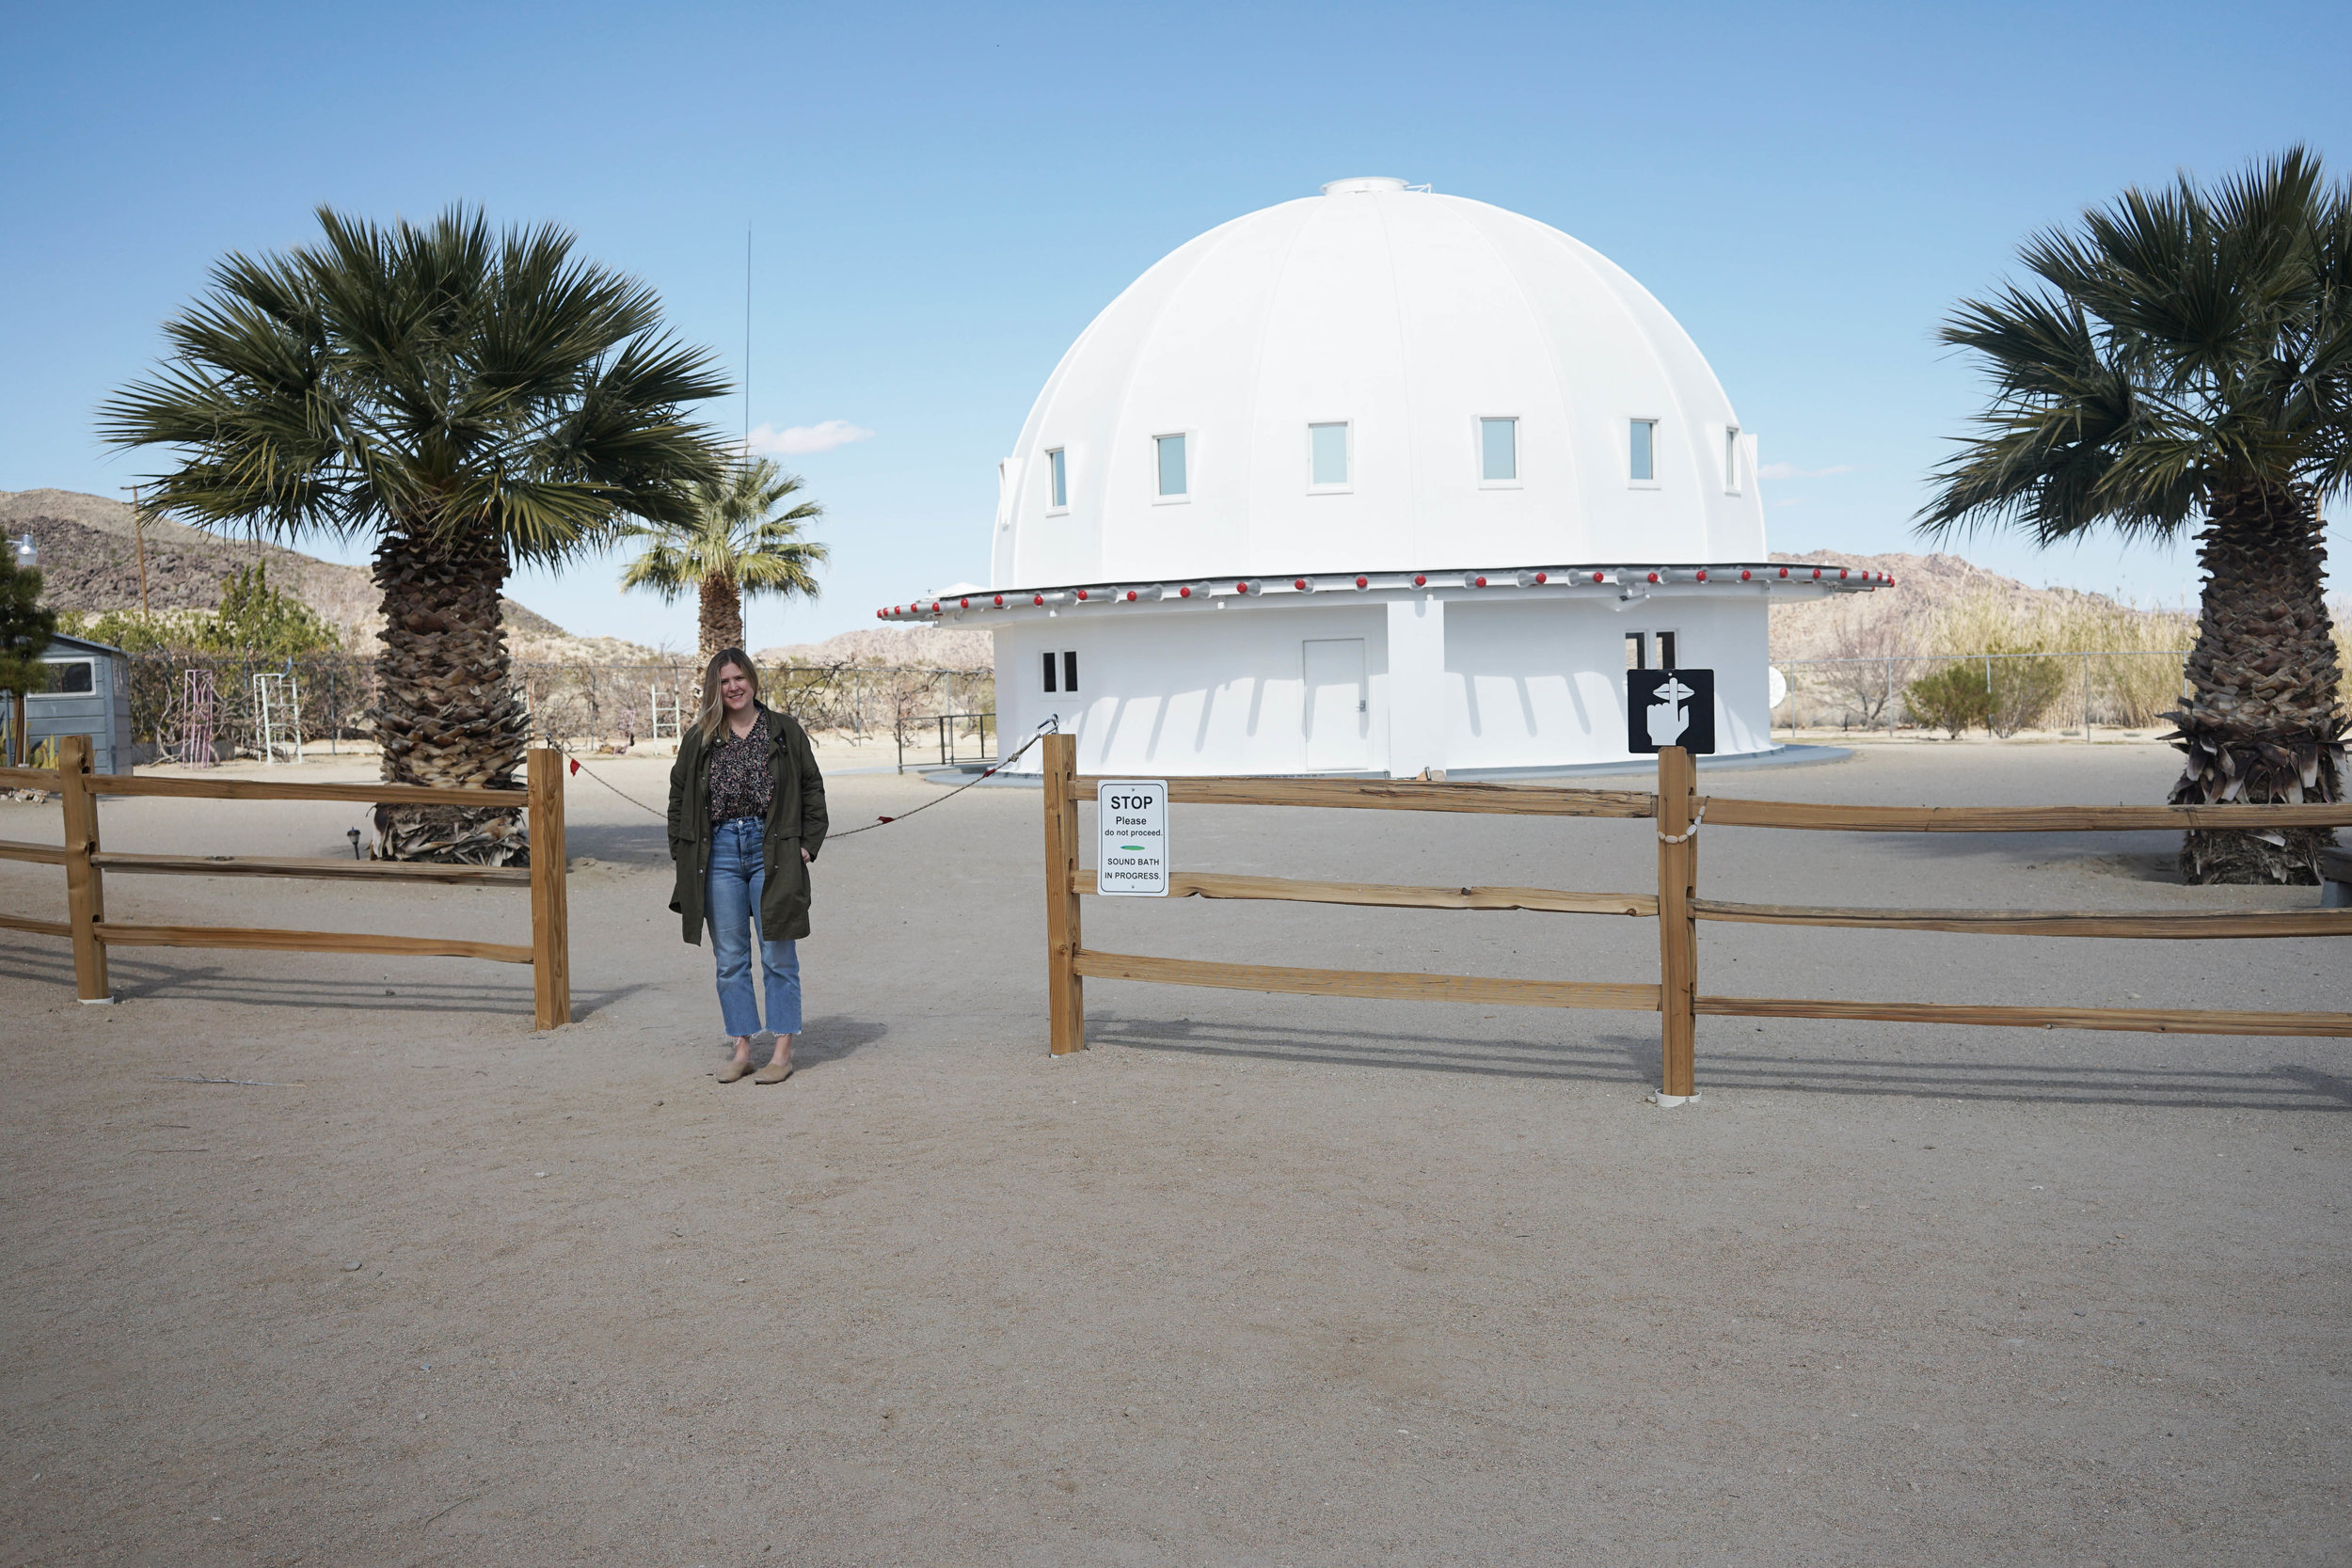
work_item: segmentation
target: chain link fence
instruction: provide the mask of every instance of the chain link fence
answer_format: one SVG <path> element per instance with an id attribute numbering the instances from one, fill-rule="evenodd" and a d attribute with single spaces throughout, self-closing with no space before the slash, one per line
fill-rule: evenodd
<path id="1" fill-rule="evenodd" d="M 286 754 L 290 720 L 305 749 L 329 752 L 371 745 L 377 680 L 373 657 L 340 653 L 275 659 L 193 654 L 140 654 L 128 659 L 133 728 L 140 760 L 183 763 Z M 702 666 L 683 659 L 638 666 L 516 662 L 510 675 L 532 718 L 532 739 L 576 750 L 674 740 L 696 714 Z M 763 666 L 763 699 L 813 731 L 893 737 L 910 721 L 994 709 L 993 671 L 846 664 Z M 191 671 L 211 675 L 209 715 L 190 713 Z M 197 759 L 186 753 L 209 735 L 211 757 Z"/>
<path id="2" fill-rule="evenodd" d="M 2186 650 L 2074 650 L 2047 652 L 1994 652 L 1779 661 L 1775 666 L 1788 685 L 1772 713 L 1775 729 L 1898 734 L 1902 729 L 1956 736 L 1976 729 L 2002 738 L 2027 731 L 2051 731 L 2089 738 L 2093 729 L 2147 730 L 2169 724 L 2162 716 L 2181 700 Z"/>

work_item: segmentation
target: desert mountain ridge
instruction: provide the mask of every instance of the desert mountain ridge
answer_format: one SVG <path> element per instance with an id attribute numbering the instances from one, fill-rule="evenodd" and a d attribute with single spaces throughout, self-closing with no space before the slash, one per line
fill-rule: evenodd
<path id="1" fill-rule="evenodd" d="M 1949 554 L 1875 554 L 1772 552 L 1771 561 L 1792 565 L 1836 564 L 1891 574 L 1895 586 L 1863 594 L 1772 605 L 1770 655 L 1775 661 L 1835 657 L 1857 641 L 1902 641 L 1927 627 L 1943 610 L 1967 597 L 1995 594 L 2026 611 L 2074 604 L 2122 607 L 2106 595 L 2061 588 L 2037 589 Z M 226 536 L 156 518 L 144 529 L 149 602 L 156 610 L 207 610 L 216 608 L 230 573 L 257 562 L 265 564 L 272 585 L 299 598 L 339 631 L 353 651 L 372 652 L 381 598 L 366 568 L 327 562 L 274 543 Z M 39 544 L 47 600 L 61 610 L 92 612 L 135 609 L 139 602 L 137 552 L 132 509 L 127 502 L 58 488 L 0 492 L 0 532 L 31 535 Z M 993 640 L 989 630 L 956 626 L 884 626 L 846 631 L 819 641 L 771 646 L 755 652 L 761 662 L 862 663 L 971 670 L 993 664 Z M 612 637 L 577 637 L 513 599 L 502 599 L 511 653 L 517 661 L 612 665 L 675 663 L 681 656 Z"/>

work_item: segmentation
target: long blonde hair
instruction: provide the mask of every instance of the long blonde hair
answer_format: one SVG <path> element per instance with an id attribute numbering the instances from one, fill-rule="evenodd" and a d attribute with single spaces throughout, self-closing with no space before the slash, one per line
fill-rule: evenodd
<path id="1" fill-rule="evenodd" d="M 734 665 L 743 672 L 750 685 L 752 701 L 756 706 L 761 701 L 761 683 L 757 669 L 748 655 L 739 648 L 725 648 L 717 653 L 707 666 L 702 682 L 697 721 L 697 725 L 706 745 L 715 743 L 725 721 L 725 708 L 720 693 L 721 673 L 725 666 Z"/>

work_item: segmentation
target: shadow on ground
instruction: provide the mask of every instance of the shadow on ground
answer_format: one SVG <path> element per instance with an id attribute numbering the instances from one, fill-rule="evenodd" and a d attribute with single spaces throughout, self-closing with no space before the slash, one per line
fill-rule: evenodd
<path id="1" fill-rule="evenodd" d="M 108 980 L 117 1001 L 173 1000 L 233 1004 L 263 1007 L 385 1013 L 518 1014 L 528 1022 L 534 1009 L 533 984 L 528 967 L 514 966 L 514 974 L 443 980 L 400 979 L 389 984 L 357 974 L 333 977 L 258 976 L 215 963 L 185 962 L 109 955 Z M 0 951 L 0 977 L 55 986 L 71 996 L 75 984 L 71 952 L 10 947 Z M 648 987 L 640 983 L 594 990 L 573 988 L 573 1017 L 577 1022 Z"/>
<path id="2" fill-rule="evenodd" d="M 1900 1055 L 1803 1056 L 1710 1049 L 1702 1035 L 1698 1066 L 1702 1085 L 1852 1096 L 2193 1108 L 2330 1112 L 2352 1110 L 2352 1082 L 2300 1064 L 2245 1069 L 2080 1066 L 2037 1062 L 1921 1060 Z M 1087 1021 L 1093 1042 L 1139 1050 L 1283 1062 L 1646 1086 L 1656 1084 L 1659 1048 L 1655 1036 L 1603 1035 L 1583 1042 L 1536 1042 L 1317 1029 L 1232 1022 L 1120 1018 L 1097 1014 Z"/>
<path id="3" fill-rule="evenodd" d="M 796 1069 L 844 1060 L 860 1049 L 885 1037 L 890 1032 L 886 1023 L 837 1015 L 805 1021 L 802 1034 L 795 1039 L 793 1058 Z"/>

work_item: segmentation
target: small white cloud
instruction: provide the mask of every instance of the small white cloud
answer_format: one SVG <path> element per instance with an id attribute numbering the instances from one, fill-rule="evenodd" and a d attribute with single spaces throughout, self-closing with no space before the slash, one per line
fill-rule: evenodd
<path id="1" fill-rule="evenodd" d="M 1854 471 L 1854 465 L 1842 465 L 1812 469 L 1800 468 L 1788 463 L 1779 462 L 1761 466 L 1756 471 L 1760 477 L 1772 480 L 1805 479 L 1834 476 Z"/>
<path id="2" fill-rule="evenodd" d="M 748 444 L 755 452 L 781 455 L 802 455 L 823 452 L 873 437 L 876 432 L 835 418 L 814 425 L 787 427 L 780 431 L 765 423 L 752 430 Z"/>

